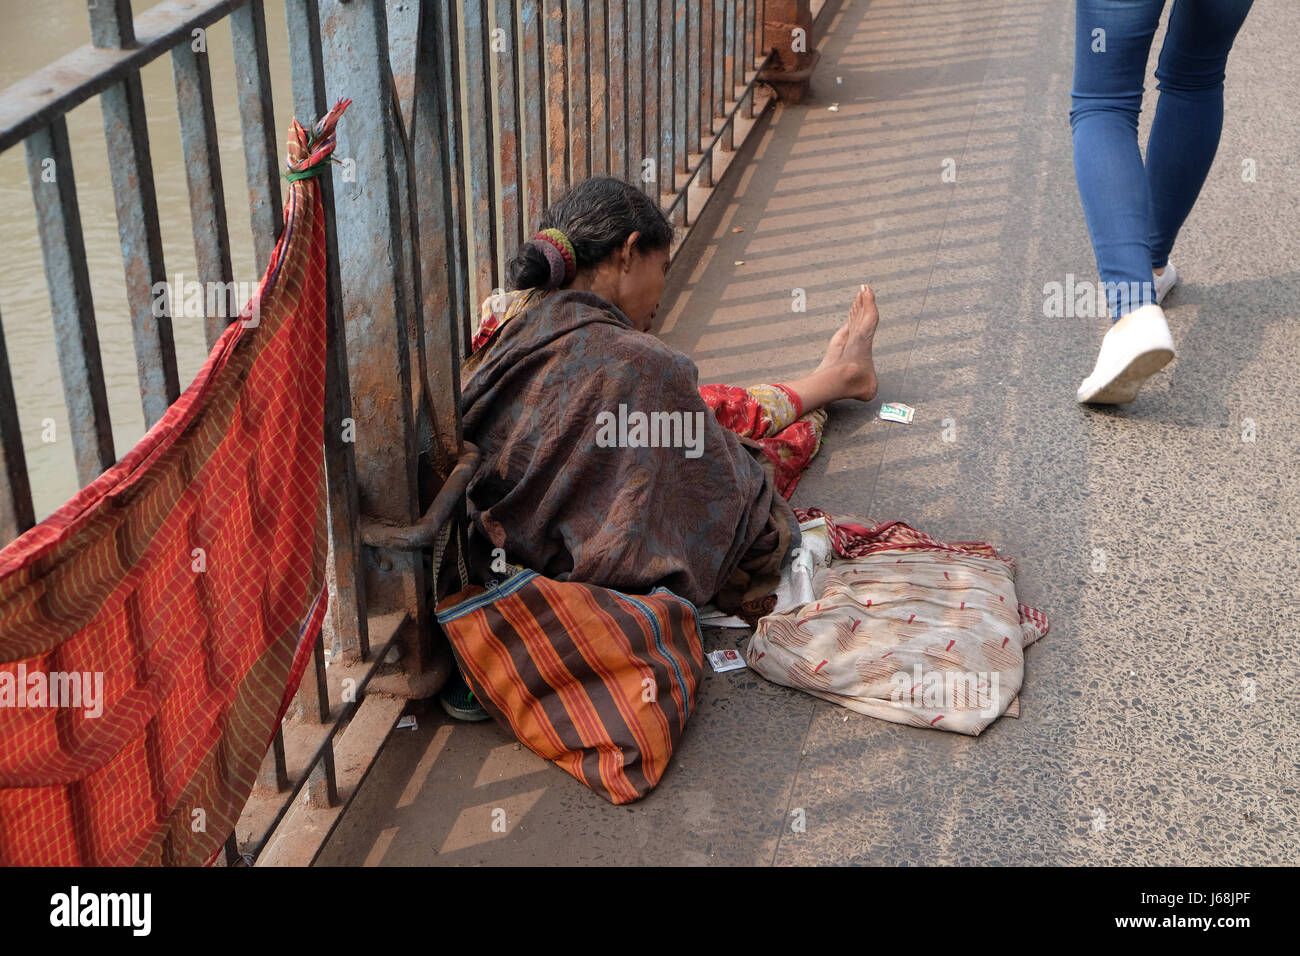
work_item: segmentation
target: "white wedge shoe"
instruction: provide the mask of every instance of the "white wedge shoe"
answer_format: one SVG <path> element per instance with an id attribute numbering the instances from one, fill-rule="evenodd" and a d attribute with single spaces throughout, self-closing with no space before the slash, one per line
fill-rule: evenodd
<path id="1" fill-rule="evenodd" d="M 1144 381 L 1175 358 L 1174 344 L 1160 305 L 1146 305 L 1120 318 L 1105 335 L 1094 370 L 1079 387 L 1076 398 L 1079 403 L 1106 404 L 1122 404 L 1134 401 Z"/>

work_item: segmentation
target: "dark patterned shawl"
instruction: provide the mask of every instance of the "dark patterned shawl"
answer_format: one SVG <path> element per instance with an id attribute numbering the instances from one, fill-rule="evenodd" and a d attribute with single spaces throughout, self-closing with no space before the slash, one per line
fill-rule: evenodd
<path id="1" fill-rule="evenodd" d="M 798 524 L 787 502 L 775 491 L 770 465 L 756 447 L 719 425 L 698 394 L 698 371 L 694 363 L 653 336 L 637 331 L 621 311 L 596 295 L 576 290 L 533 295 L 528 307 L 503 325 L 463 366 L 463 435 L 482 449 L 483 459 L 468 487 L 471 567 L 481 581 L 489 577 L 493 548 L 504 548 L 506 562 L 531 568 L 557 580 L 585 582 L 638 594 L 661 585 L 697 604 L 711 600 L 730 613 L 763 600 L 775 589 L 784 556 L 798 543 Z M 600 447 L 597 442 L 599 413 L 618 414 L 620 404 L 629 411 L 703 413 L 702 455 L 692 458 L 680 447 Z"/>

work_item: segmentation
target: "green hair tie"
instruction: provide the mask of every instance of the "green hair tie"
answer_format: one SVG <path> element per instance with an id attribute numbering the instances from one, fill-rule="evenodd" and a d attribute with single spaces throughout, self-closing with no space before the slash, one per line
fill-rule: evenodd
<path id="1" fill-rule="evenodd" d="M 548 236 L 563 246 L 563 248 L 572 264 L 576 269 L 576 253 L 572 244 L 568 238 L 563 232 L 556 228 L 549 228 L 541 231 L 540 235 Z"/>

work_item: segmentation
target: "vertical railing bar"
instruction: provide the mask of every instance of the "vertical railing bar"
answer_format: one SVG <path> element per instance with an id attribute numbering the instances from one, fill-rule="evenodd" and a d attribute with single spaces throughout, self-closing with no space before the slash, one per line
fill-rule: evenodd
<path id="1" fill-rule="evenodd" d="M 589 51 L 587 43 L 586 0 L 568 0 L 566 7 L 569 53 L 568 73 L 569 77 L 568 103 L 569 113 L 568 136 L 571 142 L 570 169 L 570 183 L 574 184 L 590 176 L 591 119 L 589 75 Z"/>
<path id="2" fill-rule="evenodd" d="M 422 169 L 413 177 L 419 232 L 419 268 L 423 301 L 421 328 L 424 343 L 426 384 L 433 408 L 434 464 L 440 475 L 448 474 L 461 450 L 460 399 L 460 308 L 455 266 L 457 240 L 451 225 L 454 207 L 452 185 L 457 166 L 450 151 L 450 116 L 447 109 L 445 26 L 440 3 L 423 3 L 418 18 L 411 148 Z"/>
<path id="3" fill-rule="evenodd" d="M 487 0 L 464 0 L 463 40 L 465 55 L 466 167 L 469 177 L 469 204 L 466 223 L 472 242 L 473 269 L 472 308 L 477 314 L 478 305 L 490 296 L 496 285 L 494 256 L 498 223 L 495 213 L 496 188 L 493 159 L 495 152 L 490 97 L 491 72 L 489 68 L 490 38 L 487 16 Z"/>
<path id="4" fill-rule="evenodd" d="M 570 60 L 567 47 L 567 0 L 544 0 L 545 23 L 542 32 L 543 59 L 545 63 L 546 104 L 545 129 L 545 153 L 547 161 L 545 205 L 553 204 L 569 187 L 572 165 L 572 143 L 567 131 Z M 530 222 L 530 229 L 535 228 L 539 222 Z"/>
<path id="5" fill-rule="evenodd" d="M 673 78 L 674 32 L 673 28 L 675 0 L 660 0 L 660 66 L 659 99 L 660 103 L 659 132 L 659 188 L 661 197 L 671 196 L 675 192 L 674 151 L 673 135 L 674 131 L 673 94 L 675 85 Z"/>
<path id="6" fill-rule="evenodd" d="M 608 37 L 608 67 L 607 74 L 609 131 L 609 174 L 625 182 L 629 179 L 627 159 L 627 144 L 628 128 L 627 103 L 630 50 L 628 44 L 627 0 L 609 0 L 607 7 Z"/>
<path id="7" fill-rule="evenodd" d="M 545 117 L 547 81 L 542 0 L 521 0 L 521 19 L 520 89 L 523 93 L 523 120 L 521 126 L 523 137 L 523 178 L 525 187 L 522 237 L 528 237 L 535 230 L 546 205 L 547 153 L 545 134 Z"/>
<path id="8" fill-rule="evenodd" d="M 642 182 L 642 189 L 659 203 L 662 194 L 659 145 L 661 124 L 659 103 L 660 99 L 660 59 L 659 44 L 661 32 L 659 4 L 665 0 L 643 0 L 642 19 L 643 45 L 646 53 L 643 61 L 644 87 L 643 96 L 644 118 L 640 160 L 643 164 L 649 160 L 651 178 Z"/>
<path id="9" fill-rule="evenodd" d="M 746 12 L 746 32 L 745 36 L 746 42 L 746 73 L 751 72 L 756 62 L 756 58 L 754 46 L 755 16 L 757 12 L 755 0 L 745 0 Z"/>
<path id="10" fill-rule="evenodd" d="M 351 399 L 335 224 L 333 176 L 320 176 L 318 181 L 325 223 L 326 354 L 326 384 L 324 426 L 324 449 L 329 530 L 334 570 L 331 591 L 331 612 L 335 630 L 347 645 L 346 635 L 355 633 L 361 661 L 369 659 L 368 621 L 360 542 L 358 487 L 354 444 L 345 437 L 345 420 L 352 418 Z M 328 112 L 317 0 L 285 0 L 294 112 L 299 122 L 308 125 Z"/>
<path id="11" fill-rule="evenodd" d="M 208 348 L 212 348 L 228 324 L 237 319 L 239 306 L 235 301 L 232 271 L 208 53 L 196 51 L 191 43 L 181 43 L 172 50 L 173 66 L 180 123 L 182 148 L 185 160 L 199 281 L 205 289 L 205 327 Z"/>
<path id="12" fill-rule="evenodd" d="M 740 88 L 745 85 L 745 0 L 732 0 L 732 85 L 727 88 L 727 98 L 734 103 L 740 103 Z"/>
<path id="13" fill-rule="evenodd" d="M 749 34 L 749 0 L 736 0 L 736 4 L 740 4 L 740 32 L 737 36 L 736 43 L 736 86 L 745 86 L 745 78 L 749 73 L 749 54 L 754 45 L 750 43 Z M 740 102 L 740 94 L 736 94 L 736 100 Z"/>
<path id="14" fill-rule="evenodd" d="M 78 479 L 84 487 L 116 461 L 74 176 L 66 120 L 62 115 L 26 140 L 29 173 L 42 249 L 53 322 Z"/>
<path id="15" fill-rule="evenodd" d="M 495 27 L 505 31 L 506 53 L 495 52 L 493 62 L 496 67 L 497 114 L 500 137 L 499 143 L 501 228 L 500 233 L 498 285 L 504 286 L 504 267 L 521 243 L 523 230 L 521 193 L 522 189 L 520 138 L 518 69 L 520 58 L 520 32 L 515 9 L 517 0 L 494 0 Z"/>
<path id="16" fill-rule="evenodd" d="M 313 650 L 313 660 L 319 720 L 321 724 L 327 724 L 330 719 L 331 710 L 326 666 L 324 652 L 323 636 L 318 629 Z"/>
<path id="17" fill-rule="evenodd" d="M 729 105 L 734 97 L 734 83 L 735 79 L 734 64 L 734 30 L 735 0 L 723 0 L 723 10 L 722 38 L 723 44 L 723 80 L 720 99 L 722 104 L 722 112 L 725 118 L 729 110 Z M 734 122 L 727 121 L 725 125 L 721 141 L 722 149 L 726 151 L 734 150 Z"/>
<path id="18" fill-rule="evenodd" d="M 327 803 L 330 808 L 339 805 L 339 799 L 335 766 L 334 739 L 332 735 L 322 753 L 322 761 L 326 779 L 327 795 Z"/>
<path id="19" fill-rule="evenodd" d="M 737 0 L 738 6 L 738 24 L 736 70 L 738 116 L 743 105 L 745 83 L 749 67 L 749 57 L 750 45 L 748 29 L 749 0 Z"/>
<path id="20" fill-rule="evenodd" d="M 686 139 L 685 151 L 688 155 L 701 152 L 702 133 L 700 123 L 700 103 L 702 87 L 701 78 L 701 37 L 702 17 L 699 3 L 688 3 L 686 10 L 688 22 L 686 27 L 688 52 L 687 60 Z"/>
<path id="21" fill-rule="evenodd" d="M 345 4 L 330 0 L 319 7 L 325 88 L 331 100 L 346 95 L 356 103 L 339 124 L 336 153 L 342 164 L 332 167 L 343 313 L 347 316 L 343 340 L 352 390 L 355 427 L 347 436 L 356 442 L 357 482 L 361 514 L 393 522 L 408 522 L 420 514 L 417 481 L 419 442 L 430 435 L 417 427 L 430 421 L 413 401 L 425 369 L 418 353 L 422 338 L 416 334 L 419 287 L 411 268 L 410 193 L 401 167 L 409 168 L 403 123 L 395 99 L 385 4 L 377 0 Z M 403 612 L 418 622 L 402 641 L 406 667 L 422 671 L 432 633 L 428 628 L 424 567 L 420 555 L 381 553 L 360 547 L 368 608 Z M 399 42 L 401 59 L 409 57 L 410 48 Z"/>
<path id="22" fill-rule="evenodd" d="M 180 394 L 175 355 L 170 297 L 166 293 L 167 281 L 141 79 L 138 72 L 101 93 L 100 100 L 123 259 L 128 307 L 130 312 L 142 406 L 146 429 L 157 423 Z M 92 42 L 98 47 L 117 48 L 135 43 L 130 5 L 126 1 L 110 3 L 106 1 L 90 7 Z"/>
<path id="23" fill-rule="evenodd" d="M 687 83 L 688 65 L 687 8 L 686 0 L 677 0 L 673 14 L 673 117 L 674 165 L 673 192 L 677 193 L 679 189 L 677 182 L 678 176 L 687 174 L 689 149 L 687 115 L 688 103 Z M 683 202 L 682 226 L 689 225 L 689 211 Z"/>
<path id="24" fill-rule="evenodd" d="M 0 321 L 0 549 L 35 525 L 34 509 L 8 355 L 4 337 L 3 325 Z"/>
<path id="25" fill-rule="evenodd" d="M 136 36 L 134 32 L 133 18 L 130 0 L 94 0 L 89 5 L 90 22 L 92 45 L 98 48 L 128 48 L 136 45 Z"/>
<path id="26" fill-rule="evenodd" d="M 426 374 L 418 316 L 422 307 L 419 278 L 414 266 L 410 173 L 413 162 L 392 74 L 386 4 L 380 0 L 343 4 L 332 1 L 322 7 L 321 40 L 323 45 L 326 87 L 331 95 L 347 93 L 358 104 L 339 128 L 340 151 L 355 162 L 359 189 L 340 187 L 351 179 L 344 170 L 334 167 L 338 235 L 348 363 L 354 389 L 356 457 L 361 511 L 365 517 L 397 523 L 410 522 L 420 514 L 420 453 L 432 433 L 422 385 Z M 424 559 L 418 554 L 365 550 L 367 599 L 370 607 L 404 611 L 416 626 L 403 634 L 404 668 L 419 673 L 433 652 Z M 409 35 L 400 41 L 403 59 L 409 55 Z"/>
<path id="27" fill-rule="evenodd" d="M 447 115 L 453 119 L 447 125 L 449 156 L 454 157 L 450 175 L 451 201 L 449 205 L 450 216 L 448 226 L 452 233 L 455 254 L 451 260 L 454 268 L 457 310 L 455 314 L 460 355 L 468 355 L 472 332 L 471 323 L 477 318 L 473 313 L 471 282 L 469 266 L 467 217 L 469 206 L 463 150 L 462 122 L 463 110 L 459 36 L 460 4 L 452 0 L 436 0 L 440 3 L 441 21 L 444 26 L 442 47 L 444 86 Z"/>
<path id="28" fill-rule="evenodd" d="M 730 99 L 738 104 L 743 94 L 742 90 L 745 84 L 745 50 L 747 45 L 745 40 L 744 9 L 745 0 L 735 0 L 735 10 L 732 23 L 735 33 L 733 40 L 733 80 L 732 85 L 728 90 Z"/>
<path id="29" fill-rule="evenodd" d="M 756 0 L 745 0 L 749 33 L 746 34 L 746 74 L 754 71 L 757 67 L 757 61 L 755 49 L 755 39 L 757 32 L 757 24 L 756 20 L 757 10 Z M 748 93 L 747 116 L 752 119 L 754 115 L 755 98 L 752 90 Z"/>
<path id="30" fill-rule="evenodd" d="M 714 68 L 715 98 L 715 122 L 721 132 L 721 124 L 727 113 L 726 79 L 727 73 L 727 5 L 730 0 L 713 0 L 716 62 Z"/>
<path id="31" fill-rule="evenodd" d="M 391 39 L 385 54 L 389 69 L 384 77 L 391 111 L 389 120 L 390 138 L 388 168 L 395 190 L 390 205 L 395 247 L 399 253 L 393 280 L 402 287 L 405 301 L 410 303 L 408 313 L 397 317 L 407 343 L 403 352 L 407 364 L 412 427 L 416 429 L 420 449 L 432 450 L 434 439 L 432 403 L 429 387 L 429 370 L 423 325 L 424 295 L 420 257 L 417 168 L 427 175 L 427 157 L 422 156 L 419 168 L 410 137 L 414 106 L 414 72 L 410 73 L 411 85 L 400 93 L 392 70 L 394 50 Z M 420 13 L 418 8 L 407 18 L 401 9 L 394 9 L 394 14 L 403 32 L 410 31 L 399 43 L 410 43 L 401 55 L 415 57 L 415 35 Z M 418 642 L 421 647 L 432 648 L 432 634 L 425 634 Z"/>
<path id="32" fill-rule="evenodd" d="M 294 117 L 301 125 L 309 126 L 328 109 L 324 80 L 323 56 L 319 33 L 319 0 L 285 0 L 286 22 L 291 72 L 291 83 Z M 327 191 L 333 177 L 321 176 L 315 180 Z M 326 228 L 327 248 L 335 245 L 332 230 Z M 323 210 L 329 218 L 332 213 L 332 203 L 326 203 Z"/>
<path id="33" fill-rule="evenodd" d="M 627 174 L 627 181 L 633 184 L 640 183 L 641 169 L 638 161 L 640 151 L 637 145 L 643 134 L 644 114 L 640 112 L 644 86 L 644 69 L 641 24 L 641 0 L 627 0 L 624 13 L 625 84 L 623 97 L 625 116 L 625 147 Z M 631 45 L 635 36 L 636 46 Z"/>
<path id="34" fill-rule="evenodd" d="M 674 173 L 685 173 L 687 169 L 687 157 L 689 149 L 686 120 L 687 104 L 687 81 L 688 65 L 686 0 L 677 0 L 673 14 L 673 78 Z M 674 179 L 674 193 L 677 183 Z"/>
<path id="35" fill-rule="evenodd" d="M 283 732 L 283 726 L 279 725 L 276 730 L 272 745 L 275 767 L 277 791 L 284 792 L 290 785 Z"/>
<path id="36" fill-rule="evenodd" d="M 743 42 L 742 38 L 743 28 L 743 0 L 728 0 L 729 12 L 729 55 L 730 79 L 726 91 L 728 104 L 737 103 L 739 99 L 737 88 L 742 85 L 743 65 Z"/>
<path id="37" fill-rule="evenodd" d="M 700 11 L 701 70 L 700 87 L 699 131 L 702 141 L 702 154 L 699 184 L 705 188 L 713 186 L 712 144 L 713 132 L 714 98 L 713 65 L 716 53 L 714 22 L 714 0 L 702 0 Z"/>
<path id="38" fill-rule="evenodd" d="M 706 142 L 711 136 L 713 129 L 713 99 L 714 95 L 713 74 L 713 63 L 715 52 L 713 23 L 714 19 L 713 0 L 701 0 L 701 135 Z"/>
<path id="39" fill-rule="evenodd" d="M 731 20 L 731 12 L 734 0 L 721 0 L 722 6 L 722 52 L 723 74 L 720 92 L 720 100 L 722 104 L 722 114 L 726 116 L 728 104 L 731 98 L 730 91 L 733 85 L 731 37 L 732 39 Z"/>
<path id="40" fill-rule="evenodd" d="M 607 43 L 607 0 L 588 0 L 588 62 L 591 140 L 590 145 L 590 176 L 609 175 L 609 146 L 612 133 L 612 122 L 609 103 L 611 67 L 608 56 Z"/>
<path id="41" fill-rule="evenodd" d="M 246 170 L 255 256 L 255 271 L 259 275 L 264 271 L 283 227 L 283 212 L 280 183 L 277 140 L 263 0 L 252 0 L 231 13 L 230 17 L 236 72 L 237 95 L 243 136 Z"/>
<path id="42" fill-rule="evenodd" d="M 642 145 L 645 139 L 646 85 L 644 33 L 642 25 L 645 14 L 645 0 L 628 0 L 627 21 L 627 39 L 623 44 L 628 53 L 628 76 L 626 101 L 628 112 L 627 151 L 628 169 L 628 182 L 642 183 L 642 160 L 646 153 Z"/>

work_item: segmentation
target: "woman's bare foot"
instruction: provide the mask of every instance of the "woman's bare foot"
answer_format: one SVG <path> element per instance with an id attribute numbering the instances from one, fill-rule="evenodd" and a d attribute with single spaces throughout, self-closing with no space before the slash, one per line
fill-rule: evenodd
<path id="1" fill-rule="evenodd" d="M 874 315 L 868 337 L 874 336 L 874 328 L 879 316 L 875 311 L 874 294 L 869 286 L 863 285 L 850 309 L 849 317 L 841 327 L 834 332 L 823 359 L 815 371 L 820 371 L 836 364 L 842 359 L 846 342 L 850 336 L 855 334 L 855 329 L 860 331 L 868 316 Z M 871 348 L 868 341 L 868 353 Z"/>
<path id="2" fill-rule="evenodd" d="M 876 398 L 877 381 L 872 354 L 873 341 L 879 318 L 872 290 L 864 284 L 855 299 L 846 322 L 833 336 L 825 358 L 819 367 L 807 376 L 783 384 L 798 395 L 804 412 L 812 411 L 836 400 L 851 399 L 869 402 Z"/>
<path id="3" fill-rule="evenodd" d="M 843 352 L 845 342 L 849 333 L 849 324 L 847 320 L 833 335 L 824 358 L 815 371 L 821 371 L 839 362 Z"/>
<path id="4" fill-rule="evenodd" d="M 867 402 L 874 399 L 878 386 L 872 353 L 874 338 L 879 320 L 879 314 L 875 303 L 874 294 L 869 285 L 862 285 L 851 308 L 848 321 L 842 330 L 845 334 L 839 358 L 835 364 L 841 366 L 849 377 L 849 396 Z"/>

